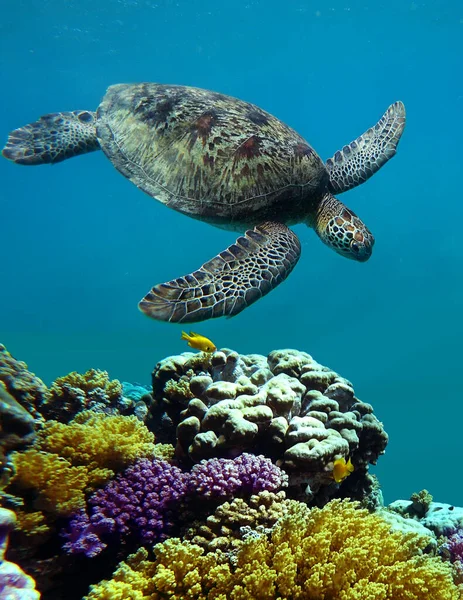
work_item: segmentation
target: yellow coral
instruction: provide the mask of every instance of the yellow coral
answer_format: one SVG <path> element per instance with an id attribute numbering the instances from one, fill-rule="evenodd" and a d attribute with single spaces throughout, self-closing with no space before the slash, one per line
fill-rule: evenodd
<path id="1" fill-rule="evenodd" d="M 21 531 L 24 535 L 42 539 L 48 537 L 51 531 L 50 527 L 47 523 L 45 515 L 42 511 L 26 512 L 20 509 L 16 511 L 17 522 L 16 520 L 15 529 Z"/>
<path id="2" fill-rule="evenodd" d="M 100 467 L 115 471 L 119 471 L 138 458 L 155 456 L 154 434 L 149 431 L 143 423 L 133 416 L 109 415 L 88 411 L 82 411 L 68 424 L 52 421 L 46 422 L 37 439 L 37 447 L 45 451 L 56 454 L 67 459 L 75 466 L 84 465 L 94 468 Z"/>
<path id="3" fill-rule="evenodd" d="M 40 451 L 36 449 L 31 449 L 21 453 L 16 452 L 11 455 L 14 468 L 14 474 L 9 484 L 24 491 L 33 490 L 38 494 L 34 504 L 36 509 L 43 510 L 59 515 L 67 515 L 85 506 L 85 497 L 84 492 L 88 484 L 88 472 L 85 466 L 74 466 L 68 461 L 56 455 Z"/>
<path id="4" fill-rule="evenodd" d="M 242 543 L 233 560 L 220 552 L 205 554 L 202 548 L 189 542 L 172 539 L 155 546 L 156 561 L 147 561 L 147 552 L 143 549 L 117 568 L 113 581 L 104 581 L 92 588 L 86 600 L 132 599 L 157 600 L 163 598 L 209 600 L 268 600 L 274 598 L 322 600 L 418 600 L 425 598 L 436 600 L 461 600 L 463 589 L 454 583 L 450 565 L 436 557 L 420 554 L 428 540 L 416 534 L 391 533 L 389 525 L 379 516 L 359 508 L 357 503 L 335 500 L 322 509 L 309 509 L 301 503 L 292 503 L 287 513 L 274 528 L 270 539 L 265 536 L 252 537 Z"/>
<path id="5" fill-rule="evenodd" d="M 169 461 L 173 459 L 175 452 L 175 448 L 172 444 L 166 443 L 158 443 L 154 445 L 154 450 L 153 457 L 162 460 Z"/>
<path id="6" fill-rule="evenodd" d="M 417 600 L 430 597 L 434 600 L 460 600 L 460 593 L 452 578 L 451 568 L 436 557 L 421 555 L 421 551 L 428 543 L 428 539 L 415 534 L 391 533 L 389 525 L 379 516 L 358 508 L 357 503 L 335 500 L 322 509 L 308 509 L 301 503 L 277 524 L 270 540 L 262 538 L 245 542 L 238 555 L 238 566 L 234 574 L 237 582 L 236 593 L 240 599 L 253 598 L 258 599 L 268 597 L 259 593 L 259 582 L 262 576 L 254 571 L 256 565 L 264 569 L 266 578 L 273 583 L 278 597 L 349 600 Z"/>
<path id="7" fill-rule="evenodd" d="M 230 568 L 225 562 L 224 555 L 212 554 L 203 555 L 204 550 L 198 546 L 173 538 L 155 546 L 157 560 L 153 562 L 147 560 L 148 552 L 143 548 L 120 564 L 114 574 L 114 578 L 110 581 L 104 581 L 91 587 L 90 593 L 86 598 L 90 600 L 123 600 L 127 599 L 136 600 L 160 600 L 165 598 L 194 599 L 203 600 L 213 597 L 218 600 L 226 600 L 227 596 L 222 594 L 210 596 L 209 593 L 215 586 L 217 580 L 230 581 Z"/>
<path id="8" fill-rule="evenodd" d="M 285 492 L 281 491 L 277 493 L 263 491 L 246 499 L 236 498 L 230 502 L 225 502 L 218 507 L 213 514 L 209 515 L 205 521 L 194 521 L 185 532 L 184 538 L 202 547 L 207 551 L 213 551 L 219 549 L 223 551 L 228 551 L 239 546 L 243 537 L 242 532 L 242 527 L 248 527 L 253 530 L 267 528 L 271 528 L 284 515 L 288 512 L 290 506 L 297 502 L 293 500 L 287 500 Z"/>
<path id="9" fill-rule="evenodd" d="M 57 378 L 49 388 L 50 395 L 61 397 L 67 394 L 66 386 L 78 388 L 87 393 L 97 388 L 103 389 L 110 398 L 122 395 L 122 386 L 119 380 L 110 380 L 108 372 L 95 369 L 91 369 L 83 374 L 76 372 L 72 372 L 65 376 Z"/>
<path id="10" fill-rule="evenodd" d="M 8 484 L 14 489 L 25 490 L 33 490 L 35 494 L 34 509 L 44 510 L 51 517 L 68 515 L 76 510 L 85 506 L 85 495 L 97 487 L 102 486 L 119 471 L 138 458 L 172 454 L 172 446 L 154 444 L 154 435 L 135 417 L 107 415 L 90 411 L 84 411 L 68 424 L 51 421 L 46 423 L 41 431 L 33 448 L 23 453 L 14 453 L 12 457 L 15 473 Z"/>

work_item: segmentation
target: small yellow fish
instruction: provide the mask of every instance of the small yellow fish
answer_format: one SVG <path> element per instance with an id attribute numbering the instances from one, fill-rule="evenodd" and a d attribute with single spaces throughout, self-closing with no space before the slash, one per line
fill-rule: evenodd
<path id="1" fill-rule="evenodd" d="M 341 483 L 343 481 L 354 471 L 354 467 L 352 463 L 350 457 L 346 463 L 346 461 L 344 457 L 335 460 L 332 475 L 334 479 L 337 483 Z"/>
<path id="2" fill-rule="evenodd" d="M 216 347 L 211 340 L 199 334 L 192 332 L 191 330 L 189 334 L 182 331 L 181 339 L 188 341 L 189 346 L 198 350 L 209 353 L 215 352 L 217 348 Z"/>

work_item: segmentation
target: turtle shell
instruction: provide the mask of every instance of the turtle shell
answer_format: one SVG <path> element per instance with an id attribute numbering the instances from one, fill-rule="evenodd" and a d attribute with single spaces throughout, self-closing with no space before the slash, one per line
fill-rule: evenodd
<path id="1" fill-rule="evenodd" d="M 270 219 L 288 222 L 297 222 L 304 219 L 312 208 L 311 200 L 318 198 L 327 180 L 325 166 L 317 154 L 299 134 L 273 116 L 254 105 L 225 95 L 191 87 L 143 83 L 114 85 L 109 88 L 97 112 L 97 134 L 102 149 L 118 170 L 137 186 L 166 205 L 190 216 L 226 227 L 251 225 Z"/>

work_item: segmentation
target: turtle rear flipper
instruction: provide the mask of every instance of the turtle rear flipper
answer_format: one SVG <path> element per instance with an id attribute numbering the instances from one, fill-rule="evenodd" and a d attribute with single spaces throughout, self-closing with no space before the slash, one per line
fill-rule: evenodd
<path id="1" fill-rule="evenodd" d="M 155 319 L 172 322 L 190 323 L 223 316 L 234 316 L 272 290 L 286 278 L 295 266 L 300 256 L 301 248 L 297 236 L 283 224 L 275 222 L 265 222 L 248 231 L 232 245 L 192 273 L 168 282 L 154 286 L 139 304 L 140 310 L 148 316 Z"/>
<path id="2" fill-rule="evenodd" d="M 330 178 L 329 188 L 332 193 L 342 193 L 364 182 L 374 174 L 391 158 L 395 155 L 397 146 L 399 142 L 405 126 L 405 108 L 403 103 L 399 101 L 390 106 L 375 126 L 369 129 L 363 134 L 326 161 L 326 165 Z"/>
<path id="3" fill-rule="evenodd" d="M 18 164 L 25 165 L 53 164 L 78 155 L 94 151 L 100 148 L 97 138 L 95 126 L 95 113 L 88 111 L 67 112 L 53 113 L 43 116 L 35 122 L 22 127 L 11 132 L 2 153 L 4 157 Z"/>

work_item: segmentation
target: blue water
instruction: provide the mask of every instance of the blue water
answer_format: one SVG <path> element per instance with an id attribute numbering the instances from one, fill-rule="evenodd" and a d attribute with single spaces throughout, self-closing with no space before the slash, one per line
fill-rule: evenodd
<path id="1" fill-rule="evenodd" d="M 287 282 L 233 320 L 212 320 L 194 327 L 218 344 L 246 354 L 287 347 L 303 349 L 353 382 L 358 396 L 372 405 L 391 437 L 387 451 L 376 468 L 387 502 L 427 487 L 438 501 L 463 504 L 461 473 L 463 293 L 462 207 L 463 9 L 457 0 L 371 2 L 351 0 L 318 1 L 210 0 L 3 0 L 0 11 L 0 135 L 5 142 L 8 131 L 51 111 L 96 108 L 108 85 L 120 82 L 153 81 L 193 85 L 231 94 L 259 105 L 297 129 L 325 159 L 374 124 L 391 102 L 400 99 L 406 103 L 408 122 L 397 156 L 367 183 L 341 197 L 367 224 L 377 238 L 373 256 L 367 264 L 352 263 L 330 251 L 304 224 L 294 227 L 303 245 L 303 257 Z M 69 371 L 98 367 L 123 380 L 149 383 L 151 369 L 160 358 L 186 349 L 180 338 L 181 327 L 151 321 L 137 311 L 137 303 L 153 284 L 190 272 L 234 240 L 235 236 L 181 216 L 146 196 L 118 173 L 101 152 L 49 167 L 24 168 L 0 159 L 1 194 L 0 341 L 48 383 Z"/>

